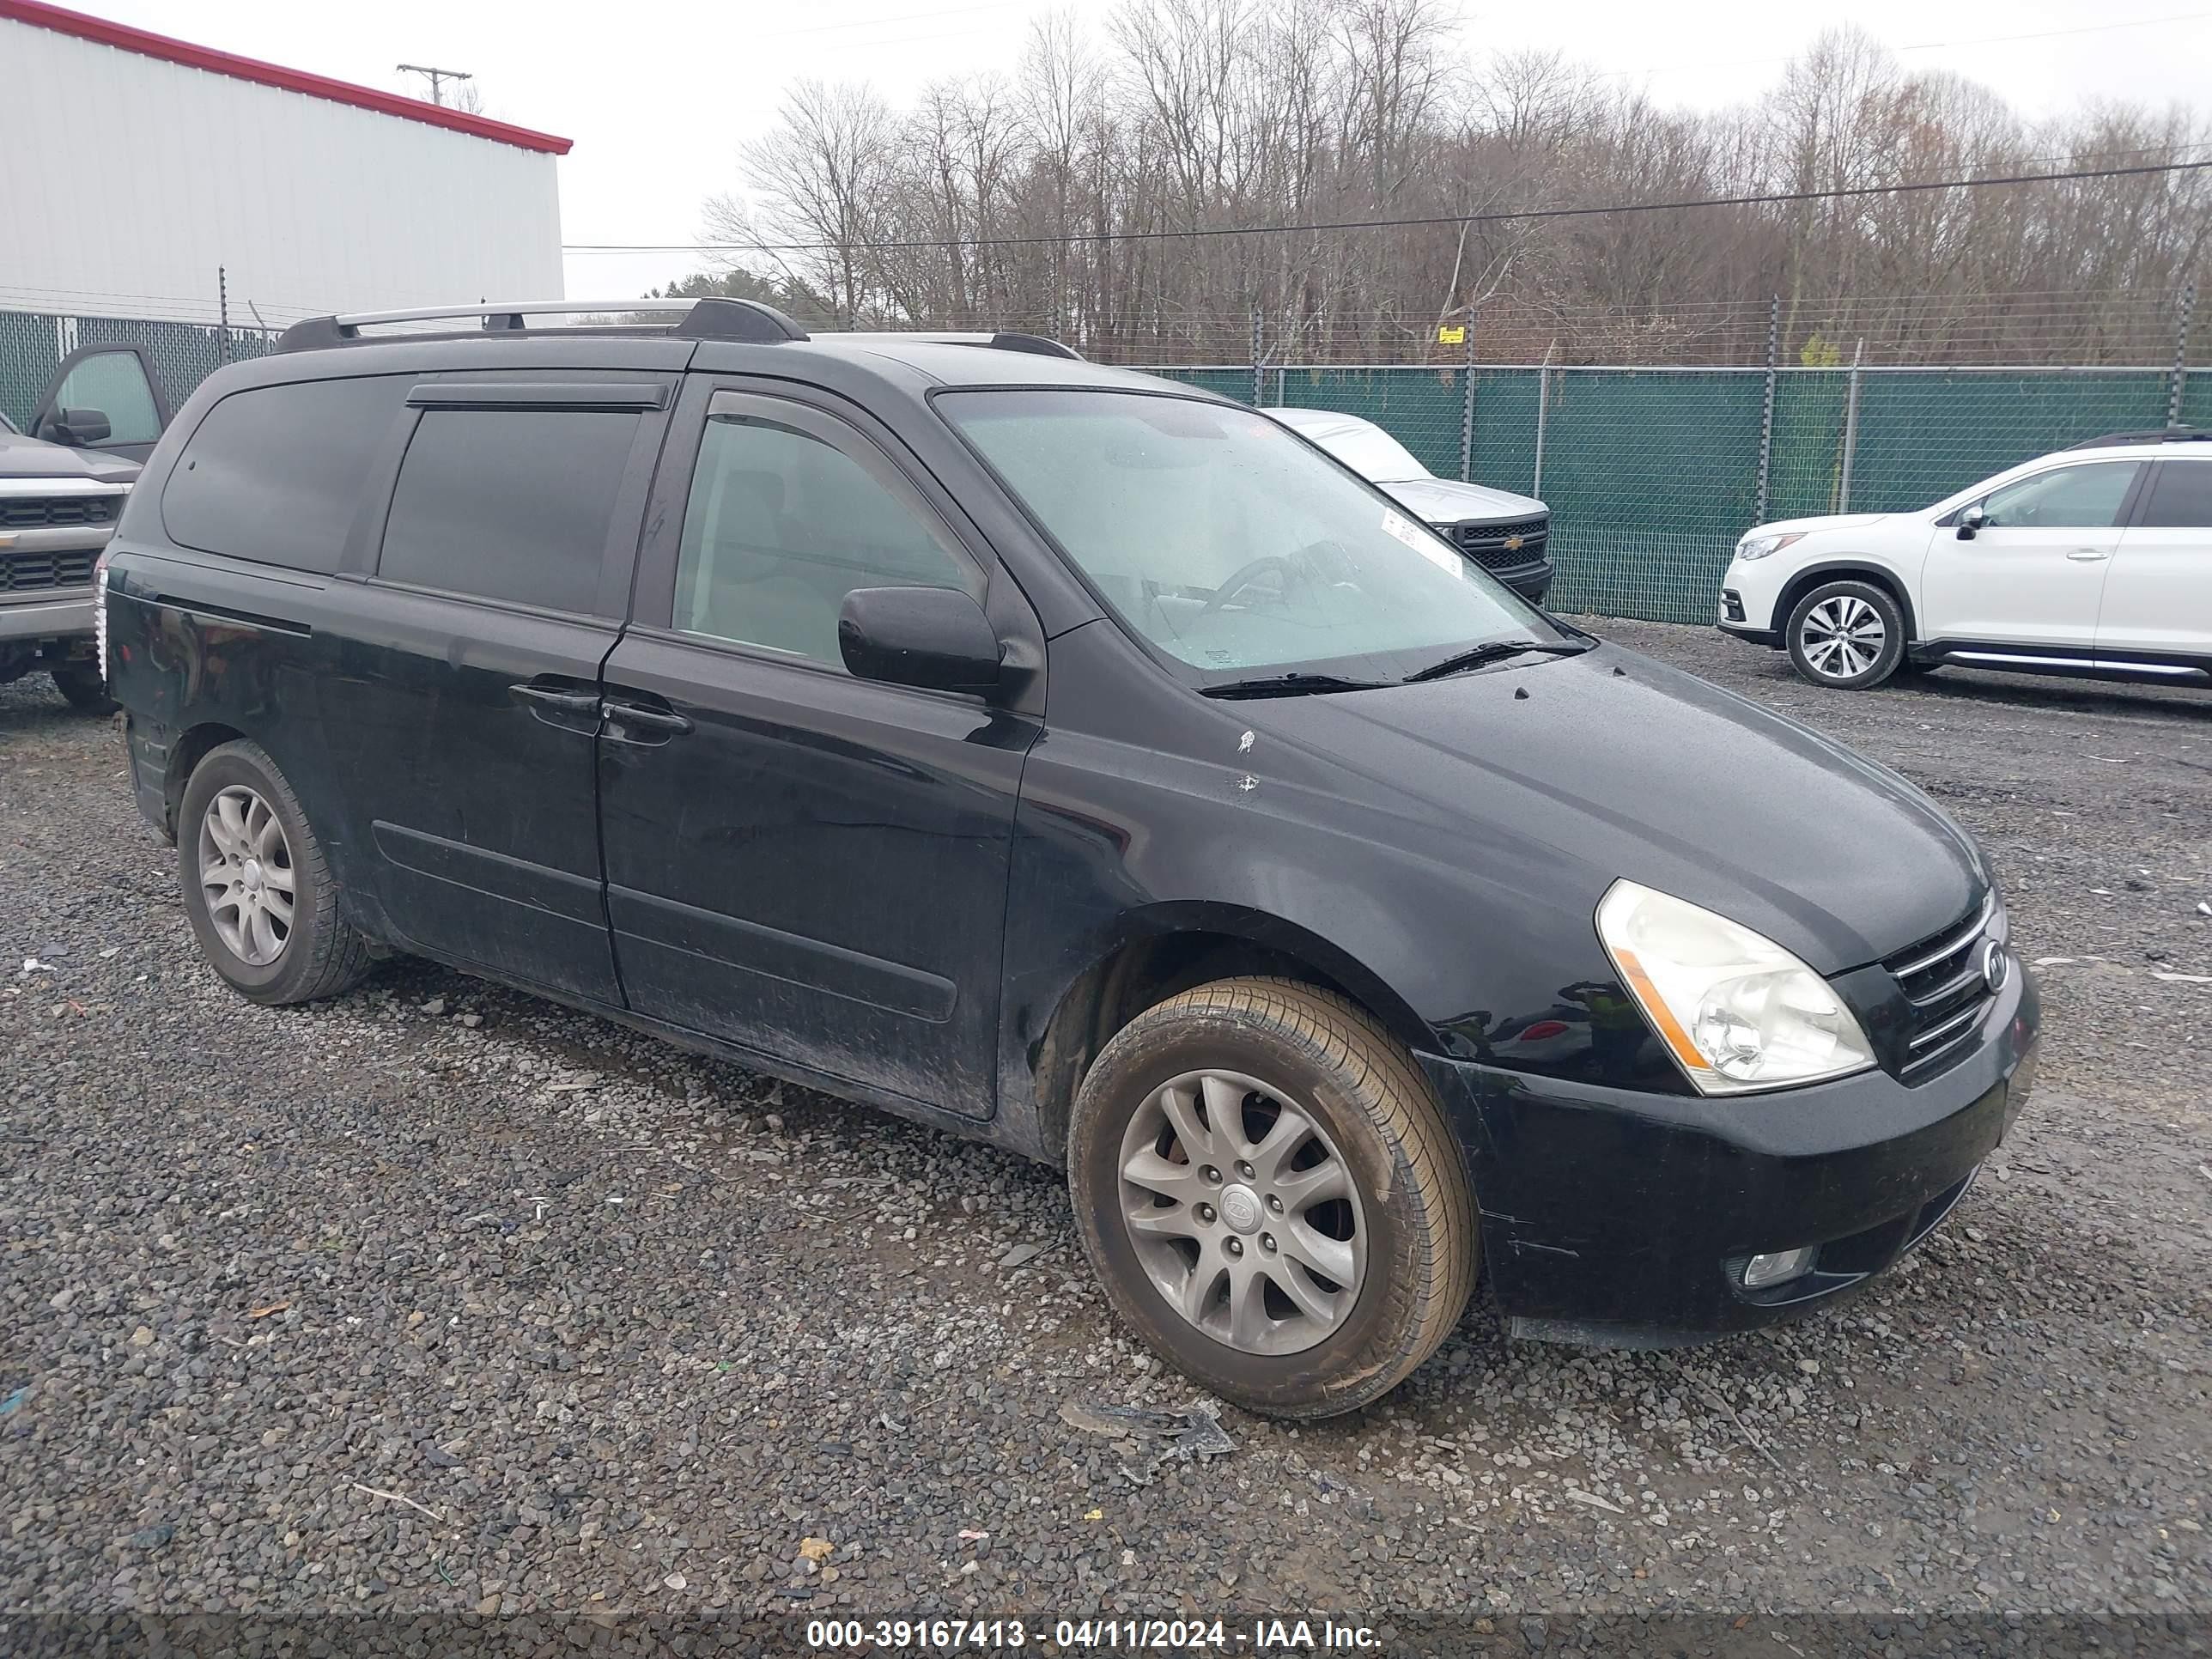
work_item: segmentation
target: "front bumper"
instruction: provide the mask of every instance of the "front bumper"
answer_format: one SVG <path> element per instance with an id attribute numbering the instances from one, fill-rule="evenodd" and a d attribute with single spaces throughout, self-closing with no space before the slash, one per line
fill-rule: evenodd
<path id="1" fill-rule="evenodd" d="M 1554 580 L 1554 567 L 1546 559 L 1530 564 L 1487 572 L 1531 603 L 1542 604 Z"/>
<path id="2" fill-rule="evenodd" d="M 1528 1075 L 1426 1054 L 1420 1057 L 1457 1130 L 1481 1212 L 1482 1240 L 1495 1292 L 1516 1334 L 1626 1346 L 1671 1346 L 1771 1323 L 1860 1285 L 1893 1263 L 1946 1216 L 2026 1102 L 2040 1014 L 2033 982 L 2022 965 L 1989 1007 L 1972 1048 L 1936 1076 L 1911 1088 L 1881 1069 L 1806 1088 L 1729 1099 L 1645 1094 Z M 1819 1246 L 1811 1273 L 1765 1290 L 1744 1291 L 1738 1278 L 1747 1256 Z"/>
<path id="3" fill-rule="evenodd" d="M 61 591 L 61 597 L 18 604 L 0 604 L 0 641 L 91 637 L 94 629 L 94 594 L 91 589 Z"/>

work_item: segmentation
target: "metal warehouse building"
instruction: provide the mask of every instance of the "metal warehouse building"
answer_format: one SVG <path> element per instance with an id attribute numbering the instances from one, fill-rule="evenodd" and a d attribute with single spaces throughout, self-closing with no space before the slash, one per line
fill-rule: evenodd
<path id="1" fill-rule="evenodd" d="M 214 324 L 225 315 L 233 327 L 276 327 L 315 312 L 397 307 L 487 296 L 559 297 L 562 289 L 556 161 L 570 141 L 404 97 L 206 48 L 31 0 L 0 0 L 0 190 L 7 229 L 0 251 L 0 313 Z"/>

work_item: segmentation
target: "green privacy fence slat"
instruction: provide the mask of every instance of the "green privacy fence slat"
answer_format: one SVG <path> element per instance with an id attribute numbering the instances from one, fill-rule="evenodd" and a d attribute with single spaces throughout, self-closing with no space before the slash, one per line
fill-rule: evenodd
<path id="1" fill-rule="evenodd" d="M 1698 623 L 1711 619 L 1733 545 L 1757 516 L 1765 370 L 1479 367 L 1474 372 L 1473 479 L 1544 499 L 1553 511 L 1553 557 L 1559 572 L 1550 602 L 1560 610 Z M 2079 370 L 2033 367 L 2009 370 L 1881 369 L 1861 373 L 1847 507 L 1873 513 L 1921 507 L 2008 465 L 2105 432 L 2163 426 L 2172 382 L 2158 368 Z M 1458 477 L 1468 370 L 1462 367 L 1268 366 L 1261 371 L 1261 403 L 1352 413 L 1382 424 L 1438 477 Z M 218 329 L 175 322 L 0 311 L 0 409 L 22 425 L 62 356 L 78 344 L 125 341 L 146 346 L 173 405 L 181 404 L 224 356 Z M 1823 367 L 1778 373 L 1768 471 L 1768 520 L 1841 511 L 1852 370 Z M 1254 397 L 1250 368 L 1148 367 L 1146 372 L 1244 402 Z M 2181 409 L 2184 424 L 2212 427 L 2212 368 L 2189 375 Z M 275 333 L 233 328 L 227 354 L 234 360 L 272 350 Z"/>
<path id="2" fill-rule="evenodd" d="M 1863 377 L 1850 506 L 1853 511 L 1897 511 L 1923 507 L 2002 468 L 2100 433 L 2164 426 L 2171 380 L 2159 371 L 2081 373 L 2027 370 L 1971 374 L 1936 371 L 1877 374 Z"/>

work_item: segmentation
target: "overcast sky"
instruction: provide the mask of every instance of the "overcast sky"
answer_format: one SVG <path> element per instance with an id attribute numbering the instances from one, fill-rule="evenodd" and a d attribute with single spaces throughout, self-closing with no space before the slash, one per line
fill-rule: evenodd
<path id="1" fill-rule="evenodd" d="M 815 0 L 811 5 L 588 6 L 503 0 L 385 0 L 374 6 L 300 5 L 297 0 L 73 0 L 81 9 L 183 39 L 371 86 L 420 93 L 422 82 L 395 72 L 399 61 L 465 70 L 476 76 L 487 115 L 573 138 L 574 151 L 558 165 L 566 243 L 682 243 L 701 236 L 701 201 L 738 185 L 737 148 L 771 120 L 782 87 L 795 77 L 866 79 L 896 100 L 933 76 L 1013 67 L 1030 20 L 1060 7 L 1097 19 L 1111 0 Z M 1754 97 L 1779 74 L 1781 62 L 1829 24 L 1853 20 L 1898 51 L 1907 66 L 1948 68 L 1981 79 L 2027 114 L 2053 113 L 2092 99 L 2204 101 L 2212 85 L 2212 7 L 2181 0 L 1711 0 L 1702 6 L 1656 5 L 1650 0 L 1587 0 L 1464 10 L 1460 36 L 1470 61 L 1494 48 L 1558 47 L 1667 101 L 1711 108 Z M 565 262 L 569 297 L 628 296 L 708 263 L 695 253 L 598 255 L 571 251 Z"/>

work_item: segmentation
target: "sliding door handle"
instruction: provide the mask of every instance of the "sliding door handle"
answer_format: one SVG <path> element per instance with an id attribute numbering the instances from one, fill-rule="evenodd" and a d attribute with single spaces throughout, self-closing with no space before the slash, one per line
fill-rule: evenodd
<path id="1" fill-rule="evenodd" d="M 693 729 L 693 722 L 687 717 L 675 712 L 626 702 L 610 700 L 601 704 L 601 713 L 614 726 L 672 736 L 688 733 Z"/>
<path id="2" fill-rule="evenodd" d="M 599 699 L 596 691 L 564 691 L 555 687 L 530 683 L 520 683 L 510 685 L 510 693 L 517 699 L 561 713 L 573 714 L 596 714 L 599 709 Z"/>

